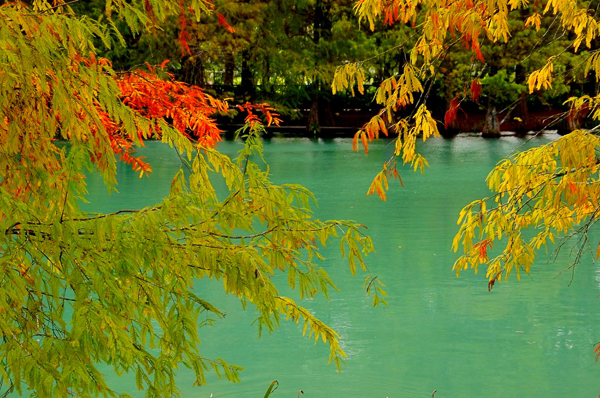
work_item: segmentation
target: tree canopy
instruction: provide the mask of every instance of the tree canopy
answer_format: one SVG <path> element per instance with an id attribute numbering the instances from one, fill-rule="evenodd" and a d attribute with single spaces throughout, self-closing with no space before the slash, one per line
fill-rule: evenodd
<path id="1" fill-rule="evenodd" d="M 272 330 L 283 319 L 304 323 L 304 333 L 330 345 L 330 360 L 339 365 L 345 355 L 333 330 L 292 299 L 281 295 L 271 276 L 280 271 L 301 299 L 324 295 L 335 286 L 320 265 L 319 249 L 337 235 L 353 275 L 357 268 L 367 270 L 362 257 L 373 249 L 369 238 L 362 234 L 360 225 L 350 221 L 322 221 L 312 218 L 312 194 L 298 185 L 273 185 L 254 159 L 260 159 L 262 123 L 278 123 L 277 115 L 267 104 L 246 104 L 239 109 L 246 114 L 245 143 L 236 159 L 227 158 L 214 148 L 220 137 L 213 116 L 228 109 L 228 104 L 206 94 L 201 88 L 178 82 L 163 70 L 167 62 L 125 72 L 116 72 L 109 60 L 98 56 L 98 45 L 113 48 L 125 40 L 116 25 L 126 24 L 132 33 L 156 29 L 170 17 L 179 21 L 181 47 L 187 49 L 189 22 L 214 13 L 210 1 L 147 0 L 143 2 L 118 0 L 102 2 L 103 23 L 75 13 L 69 2 L 37 0 L 29 4 L 21 2 L 0 5 L 0 167 L 3 171 L 0 183 L 0 267 L 3 273 L 0 282 L 0 377 L 4 394 L 27 391 L 39 396 L 119 396 L 98 368 L 108 365 L 119 374 L 135 374 L 137 386 L 149 396 L 176 396 L 175 369 L 183 365 L 193 370 L 197 386 L 205 384 L 205 371 L 213 369 L 236 382 L 240 368 L 219 358 L 205 358 L 200 351 L 198 329 L 223 316 L 216 303 L 209 302 L 194 288 L 194 279 L 209 279 L 257 311 L 258 329 Z M 181 169 L 173 178 L 169 195 L 161 202 L 143 209 L 124 209 L 108 214 L 82 212 L 79 204 L 86 199 L 86 173 L 100 173 L 108 190 L 116 190 L 116 163 L 120 157 L 143 176 L 151 173 L 152 167 L 134 152 L 147 139 L 161 140 L 181 157 Z M 210 180 L 218 174 L 228 188 L 226 196 L 217 195 Z M 377 281 L 368 284 L 376 303 L 382 299 Z"/>

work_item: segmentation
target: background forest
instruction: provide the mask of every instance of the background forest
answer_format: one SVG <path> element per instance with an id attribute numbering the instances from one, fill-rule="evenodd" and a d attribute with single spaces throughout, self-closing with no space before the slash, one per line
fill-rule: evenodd
<path id="1" fill-rule="evenodd" d="M 169 58 L 168 70 L 179 80 L 202 87 L 219 98 L 233 98 L 235 103 L 268 102 L 283 115 L 284 126 L 303 125 L 310 132 L 318 132 L 322 126 L 343 127 L 361 127 L 377 109 L 372 102 L 376 88 L 387 77 L 400 73 L 417 38 L 412 28 L 422 23 L 423 13 L 409 24 L 381 24 L 372 30 L 360 27 L 352 2 L 332 0 L 269 1 L 251 0 L 215 0 L 214 5 L 219 17 L 205 15 L 198 21 L 190 21 L 186 31 L 187 50 L 183 52 L 180 46 L 180 22 L 175 15 L 157 30 L 134 34 L 124 21 L 117 25 L 126 39 L 126 47 L 118 46 L 101 54 L 111 59 L 116 70 L 129 70 L 145 63 L 158 64 Z M 502 131 L 515 131 L 522 134 L 543 128 L 556 129 L 563 134 L 576 128 L 583 122 L 584 113 L 566 119 L 564 101 L 571 96 L 595 95 L 597 85 L 594 73 L 585 74 L 585 63 L 590 51 L 575 51 L 569 44 L 571 39 L 553 15 L 546 14 L 538 21 L 539 29 L 526 29 L 526 18 L 542 11 L 542 4 L 525 9 L 514 10 L 508 24 L 513 39 L 484 46 L 479 54 L 467 51 L 464 44 L 456 41 L 446 49 L 447 53 L 439 63 L 439 72 L 431 80 L 426 102 L 437 120 L 443 122 L 447 111 L 457 114 L 439 130 L 446 136 L 461 131 L 483 132 L 493 136 Z M 330 87 L 336 69 L 342 64 L 359 62 L 365 72 L 366 95 L 356 97 L 347 92 L 333 95 Z M 530 73 L 544 66 L 548 58 L 559 53 L 554 65 L 554 79 L 551 89 L 528 93 L 526 79 Z M 104 0 L 74 3 L 74 10 L 97 19 L 104 10 Z M 470 99 L 468 93 L 475 78 L 481 86 L 481 99 L 476 102 Z M 233 122 L 227 119 L 219 119 L 225 124 Z M 243 123 L 239 117 L 234 123 Z"/>

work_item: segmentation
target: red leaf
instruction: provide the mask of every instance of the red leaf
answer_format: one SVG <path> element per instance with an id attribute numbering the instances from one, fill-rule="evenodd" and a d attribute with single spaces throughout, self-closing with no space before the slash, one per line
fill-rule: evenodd
<path id="1" fill-rule="evenodd" d="M 481 62 L 485 62 L 485 59 L 482 53 L 478 42 L 477 37 L 474 37 L 472 41 L 472 49 L 475 50 L 477 59 L 481 61 Z"/>
<path id="2" fill-rule="evenodd" d="M 186 51 L 188 55 L 191 55 L 191 51 L 188 44 L 188 40 L 190 37 L 188 33 L 186 31 L 183 27 L 178 38 L 180 45 L 182 56 L 185 56 Z"/>
<path id="3" fill-rule="evenodd" d="M 444 119 L 444 126 L 446 129 L 451 126 L 453 125 L 456 120 L 458 110 L 460 109 L 458 95 L 451 100 L 451 101 L 449 105 L 449 108 L 445 114 Z"/>
<path id="4" fill-rule="evenodd" d="M 492 248 L 493 242 L 489 239 L 484 239 L 473 246 L 478 250 L 479 254 L 479 257 L 481 261 L 487 261 L 488 257 L 487 250 Z"/>
<path id="5" fill-rule="evenodd" d="M 595 348 L 593 352 L 596 354 L 596 361 L 597 363 L 600 358 L 600 343 L 598 343 Z"/>
<path id="6" fill-rule="evenodd" d="M 233 33 L 235 32 L 235 29 L 227 22 L 225 18 L 221 13 L 217 12 L 218 21 L 228 32 Z"/>
<path id="7" fill-rule="evenodd" d="M 180 7 L 181 9 L 179 19 L 180 29 L 180 33 L 178 39 L 183 57 L 185 54 L 186 49 L 189 56 L 192 54 L 187 41 L 190 37 L 186 30 L 186 27 L 188 23 L 185 14 L 186 13 L 183 0 L 180 0 Z"/>
<path id="8" fill-rule="evenodd" d="M 155 24 L 157 23 L 156 17 L 152 6 L 149 0 L 144 0 L 144 8 L 146 12 L 146 13 Z"/>

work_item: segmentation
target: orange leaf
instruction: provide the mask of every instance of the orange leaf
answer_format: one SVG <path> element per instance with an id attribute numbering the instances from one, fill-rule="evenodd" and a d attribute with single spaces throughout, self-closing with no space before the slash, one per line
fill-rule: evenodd
<path id="1" fill-rule="evenodd" d="M 385 122 L 381 119 L 379 119 L 379 125 L 380 131 L 382 131 L 386 136 L 388 135 L 388 131 L 385 125 Z"/>
<path id="2" fill-rule="evenodd" d="M 474 37 L 472 43 L 472 49 L 475 50 L 477 59 L 481 61 L 481 62 L 485 62 L 485 59 L 482 53 L 478 42 L 476 37 Z"/>
<path id="3" fill-rule="evenodd" d="M 361 131 L 359 130 L 354 136 L 352 144 L 353 151 L 357 151 L 358 149 L 358 139 Z"/>
<path id="4" fill-rule="evenodd" d="M 403 180 L 402 180 L 400 175 L 395 166 L 393 169 L 393 177 L 396 179 L 398 179 L 401 186 L 404 187 L 404 185 Z"/>
<path id="5" fill-rule="evenodd" d="M 364 146 L 365 153 L 368 153 L 368 143 L 366 135 L 364 132 L 361 132 L 360 137 L 362 142 L 363 148 Z"/>
<path id="6" fill-rule="evenodd" d="M 164 70 L 165 66 L 171 61 L 169 59 L 165 59 L 160 65 L 160 69 L 163 70 Z"/>

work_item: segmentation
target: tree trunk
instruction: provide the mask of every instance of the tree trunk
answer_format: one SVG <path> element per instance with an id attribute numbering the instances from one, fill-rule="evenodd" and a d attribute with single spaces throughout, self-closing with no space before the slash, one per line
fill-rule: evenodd
<path id="1" fill-rule="evenodd" d="M 514 111 L 513 115 L 513 119 L 516 123 L 515 131 L 517 135 L 525 135 L 530 131 L 536 128 L 533 124 L 528 110 L 527 101 L 528 96 L 527 92 L 521 93 Z"/>
<path id="2" fill-rule="evenodd" d="M 566 128 L 568 132 L 570 132 L 581 129 L 584 119 L 588 112 L 586 107 L 586 109 L 571 109 L 567 112 L 567 116 L 565 121 L 566 123 Z"/>
<path id="3" fill-rule="evenodd" d="M 325 121 L 325 125 L 330 126 L 336 126 L 336 121 L 331 106 L 331 101 L 326 101 L 325 108 L 324 106 L 323 113 L 323 118 Z"/>
<path id="4" fill-rule="evenodd" d="M 193 57 L 188 57 L 182 61 L 182 68 L 180 73 L 180 77 L 183 82 L 193 85 L 196 85 L 204 88 L 206 84 L 206 80 L 204 64 L 200 56 L 191 56 Z"/>
<path id="5" fill-rule="evenodd" d="M 227 86 L 233 86 L 234 73 L 235 65 L 235 61 L 234 57 L 232 53 L 228 53 L 226 54 L 225 63 L 225 67 L 223 80 L 223 84 Z"/>
<path id="6" fill-rule="evenodd" d="M 316 135 L 320 132 L 319 115 L 319 99 L 318 95 L 314 94 L 311 97 L 311 106 L 308 117 L 307 127 L 307 131 L 312 133 Z"/>
<path id="7" fill-rule="evenodd" d="M 255 90 L 253 75 L 249 65 L 250 53 L 247 49 L 242 52 L 241 79 L 241 85 L 242 93 L 246 100 L 250 101 L 254 98 Z"/>
<path id="8" fill-rule="evenodd" d="M 262 77 L 260 83 L 259 81 L 260 88 L 261 86 L 260 90 L 266 92 L 267 96 L 271 96 L 273 93 L 273 86 L 270 80 L 270 61 L 268 57 L 264 62 L 264 67 Z"/>
<path id="9" fill-rule="evenodd" d="M 313 23 L 313 42 L 318 43 L 321 37 L 322 31 L 322 23 L 324 16 L 324 14 L 321 0 L 316 0 L 315 11 Z"/>
<path id="10" fill-rule="evenodd" d="M 523 91 L 520 95 L 513 115 L 521 121 L 517 120 L 516 135 L 525 135 L 531 130 L 537 128 L 533 124 L 528 110 L 527 101 L 528 95 L 527 91 Z M 515 82 L 522 85 L 526 86 L 526 72 L 524 67 L 520 65 L 517 65 L 515 75 Z"/>
<path id="11" fill-rule="evenodd" d="M 495 104 L 493 104 L 491 99 L 488 99 L 488 106 L 486 115 L 486 119 L 482 134 L 485 137 L 496 137 L 500 136 L 500 125 L 498 117 L 497 110 Z"/>

